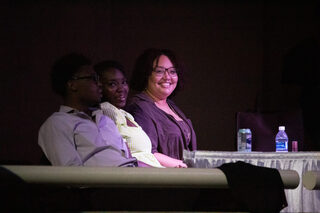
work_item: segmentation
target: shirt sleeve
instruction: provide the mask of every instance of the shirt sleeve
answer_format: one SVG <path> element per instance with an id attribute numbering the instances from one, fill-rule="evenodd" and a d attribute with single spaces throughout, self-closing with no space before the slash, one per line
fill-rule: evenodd
<path id="1" fill-rule="evenodd" d="M 129 152 L 118 129 L 118 128 L 114 122 L 114 121 L 109 118 L 109 117 L 103 115 L 98 118 L 99 120 L 99 124 L 98 126 L 100 131 L 97 134 L 101 135 L 101 137 L 106 145 L 110 145 L 122 151 L 125 157 L 129 157 Z"/>
<path id="2" fill-rule="evenodd" d="M 39 135 L 38 142 L 43 151 L 53 166 L 77 166 L 84 165 L 75 147 L 73 140 L 73 134 L 70 134 L 70 128 L 66 122 L 60 122 L 60 119 L 51 119 L 49 118 L 41 127 L 39 131 Z"/>

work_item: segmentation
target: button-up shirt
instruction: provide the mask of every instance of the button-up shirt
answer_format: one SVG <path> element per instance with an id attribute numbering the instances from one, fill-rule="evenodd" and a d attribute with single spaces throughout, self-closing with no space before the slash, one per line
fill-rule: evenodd
<path id="1" fill-rule="evenodd" d="M 40 146 L 52 165 L 57 166 L 136 166 L 136 158 L 130 158 L 128 150 L 116 126 L 112 120 L 106 116 L 104 116 L 100 110 L 95 111 L 92 117 L 83 112 L 77 110 L 66 106 L 60 106 L 60 111 L 52 114 L 44 123 L 40 128 L 38 142 Z"/>

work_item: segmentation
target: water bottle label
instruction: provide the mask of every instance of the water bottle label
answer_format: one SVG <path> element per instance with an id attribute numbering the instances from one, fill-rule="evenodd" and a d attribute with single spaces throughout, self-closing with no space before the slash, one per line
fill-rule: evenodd
<path id="1" fill-rule="evenodd" d="M 285 130 L 285 127 L 284 126 L 280 126 L 279 128 L 279 132 L 277 133 L 275 138 L 276 144 L 276 152 L 288 152 L 288 137 L 284 130 Z"/>
<path id="2" fill-rule="evenodd" d="M 288 146 L 287 142 L 276 142 L 276 152 L 287 152 L 288 150 Z"/>

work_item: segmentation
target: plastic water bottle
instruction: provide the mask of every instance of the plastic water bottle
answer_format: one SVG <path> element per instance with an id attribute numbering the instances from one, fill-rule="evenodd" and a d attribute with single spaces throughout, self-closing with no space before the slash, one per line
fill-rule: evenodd
<path id="1" fill-rule="evenodd" d="M 249 129 L 239 129 L 238 134 L 237 140 L 238 150 L 240 152 L 251 152 L 251 145 L 252 137 L 251 130 Z"/>
<path id="2" fill-rule="evenodd" d="M 276 144 L 276 152 L 288 152 L 288 137 L 285 131 L 285 126 L 279 126 L 279 131 L 276 136 L 275 138 Z"/>

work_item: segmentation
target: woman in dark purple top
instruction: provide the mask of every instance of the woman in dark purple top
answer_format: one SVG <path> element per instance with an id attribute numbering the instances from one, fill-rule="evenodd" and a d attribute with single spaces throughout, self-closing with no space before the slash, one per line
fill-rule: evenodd
<path id="1" fill-rule="evenodd" d="M 127 106 L 126 110 L 131 113 L 150 138 L 152 143 L 152 151 L 162 165 L 169 164 L 170 167 L 187 167 L 182 161 L 184 149 L 191 150 L 196 150 L 196 136 L 192 126 L 191 122 L 173 102 L 169 98 L 177 92 L 181 87 L 183 70 L 181 66 L 173 52 L 169 50 L 152 49 L 148 49 L 136 60 L 135 68 L 132 75 L 131 84 L 132 89 L 141 93 L 132 98 L 131 103 Z"/>

